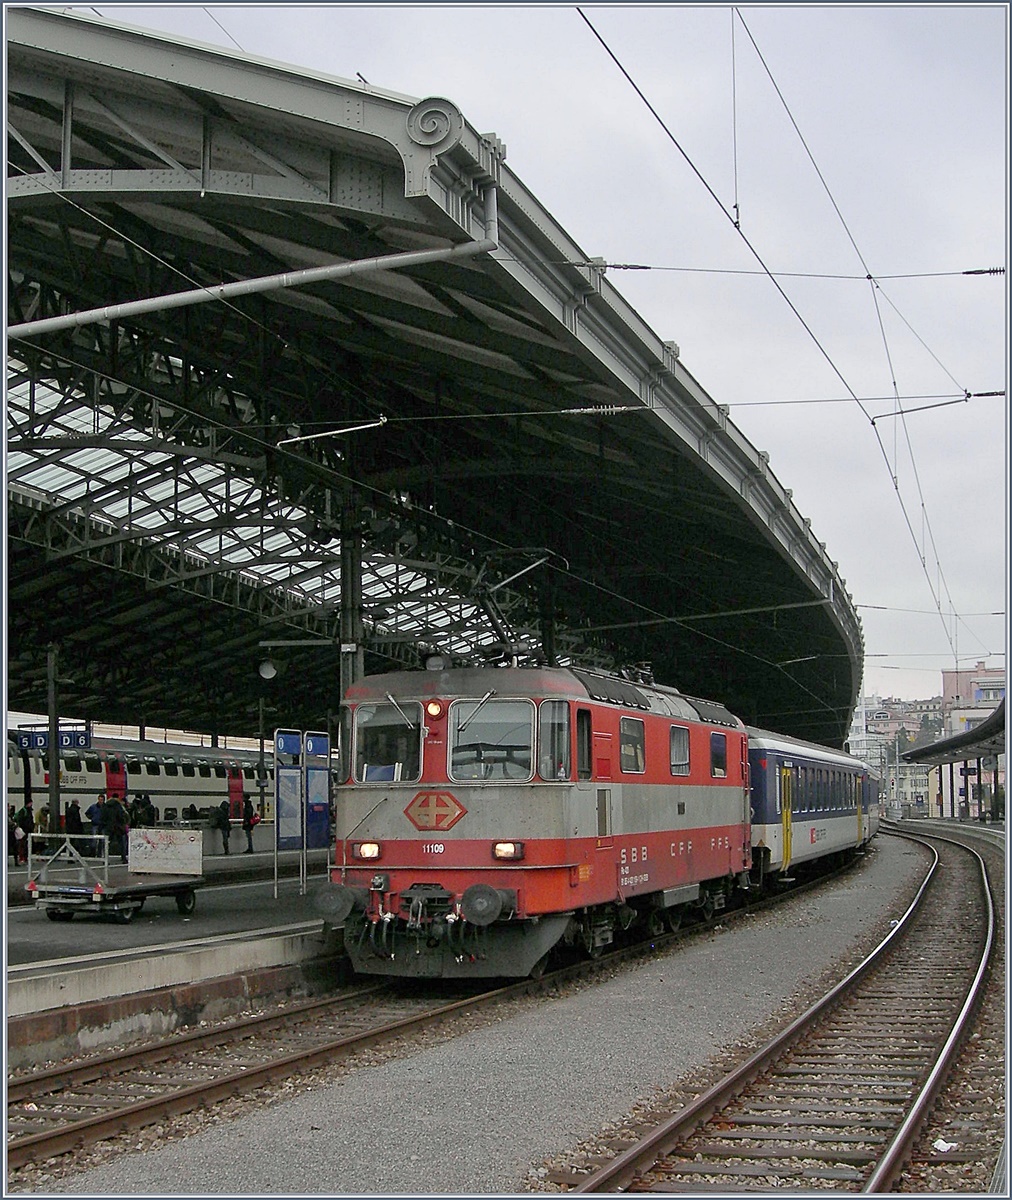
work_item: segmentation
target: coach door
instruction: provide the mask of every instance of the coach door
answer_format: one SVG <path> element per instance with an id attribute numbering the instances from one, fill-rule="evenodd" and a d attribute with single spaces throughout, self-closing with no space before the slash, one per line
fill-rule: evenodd
<path id="1" fill-rule="evenodd" d="M 863 809 L 864 803 L 864 793 L 863 780 L 858 777 L 850 776 L 850 785 L 856 800 L 857 814 L 857 844 L 862 846 L 864 839 L 864 825 L 863 821 L 864 815 Z"/>
<path id="2" fill-rule="evenodd" d="M 779 782 L 781 805 L 783 857 L 780 870 L 786 871 L 790 864 L 792 856 L 792 820 L 793 798 L 793 765 L 785 762 L 780 767 Z"/>

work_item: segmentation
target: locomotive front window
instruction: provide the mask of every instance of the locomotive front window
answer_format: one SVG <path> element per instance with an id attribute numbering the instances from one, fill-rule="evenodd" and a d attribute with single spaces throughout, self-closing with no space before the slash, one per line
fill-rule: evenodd
<path id="1" fill-rule="evenodd" d="M 452 702 L 450 709 L 450 744 L 451 750 L 450 777 L 455 780 L 527 780 L 532 774 L 534 735 L 534 705 L 528 700 L 469 700 Z M 568 769 L 568 755 L 565 760 Z"/>
<path id="2" fill-rule="evenodd" d="M 355 779 L 360 782 L 417 781 L 420 775 L 422 727 L 421 705 L 416 702 L 399 701 L 395 704 L 360 704 L 355 711 Z"/>
<path id="3" fill-rule="evenodd" d="M 644 722 L 639 719 L 622 717 L 620 721 L 620 757 L 621 771 L 625 773 L 643 773 L 645 769 L 645 737 Z"/>
<path id="4" fill-rule="evenodd" d="M 570 776 L 570 748 L 569 707 L 566 701 L 542 701 L 539 712 L 540 729 L 539 734 L 539 775 L 546 780 L 568 780 Z"/>

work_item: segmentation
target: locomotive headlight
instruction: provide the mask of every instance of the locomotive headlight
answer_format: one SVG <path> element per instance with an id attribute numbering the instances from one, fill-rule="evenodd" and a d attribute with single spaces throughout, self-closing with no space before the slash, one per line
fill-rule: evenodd
<path id="1" fill-rule="evenodd" d="M 358 859 L 369 860 L 378 860 L 381 856 L 381 848 L 379 843 L 373 842 L 362 842 L 360 843 L 353 843 L 351 848 L 353 857 Z"/>
<path id="2" fill-rule="evenodd" d="M 521 860 L 524 856 L 524 843 L 517 841 L 502 841 L 494 844 L 493 849 L 493 858 L 500 860 Z"/>
<path id="3" fill-rule="evenodd" d="M 444 709 L 443 703 L 438 700 L 429 700 L 425 706 L 425 712 L 427 717 L 434 720 L 438 719 L 443 715 Z"/>

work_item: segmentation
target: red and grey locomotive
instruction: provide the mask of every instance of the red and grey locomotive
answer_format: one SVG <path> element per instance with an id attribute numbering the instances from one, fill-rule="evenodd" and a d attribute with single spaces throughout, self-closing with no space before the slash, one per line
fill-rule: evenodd
<path id="1" fill-rule="evenodd" d="M 401 672 L 364 678 L 348 690 L 345 709 L 343 785 L 336 789 L 338 856 L 324 904 L 333 922 L 344 922 L 345 947 L 357 971 L 404 976 L 523 976 L 538 970 L 553 947 L 567 944 L 593 955 L 636 922 L 655 933 L 676 927 L 687 908 L 710 912 L 724 905 L 735 889 L 748 887 L 752 861 L 747 732 L 743 724 L 720 704 L 683 695 L 674 689 L 575 669 L 537 667 Z"/>

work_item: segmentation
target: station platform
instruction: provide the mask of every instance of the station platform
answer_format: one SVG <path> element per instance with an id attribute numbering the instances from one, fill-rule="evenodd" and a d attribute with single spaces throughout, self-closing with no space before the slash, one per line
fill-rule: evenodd
<path id="1" fill-rule="evenodd" d="M 209 852 L 206 847 L 202 856 L 202 875 L 205 886 L 216 883 L 273 878 L 274 868 L 274 849 L 255 849 L 254 854 L 246 854 L 238 848 L 225 855 L 220 852 Z M 27 866 L 12 867 L 8 859 L 7 873 L 7 908 L 33 904 L 33 897 L 25 888 L 29 878 Z M 300 875 L 300 851 L 283 851 L 278 853 L 278 876 L 286 878 Z M 330 848 L 306 851 L 307 869 L 321 875 L 325 874 Z M 115 864 L 118 860 L 111 860 L 110 866 Z"/>
<path id="2" fill-rule="evenodd" d="M 326 885 L 329 850 L 308 851 L 303 884 L 299 851 L 278 854 L 276 881 L 274 853 L 215 855 L 203 860 L 202 882 L 192 914 L 182 915 L 171 897 L 152 896 L 128 925 L 87 912 L 66 923 L 49 921 L 24 889 L 28 877 L 25 869 L 9 873 L 6 929 L 8 1065 L 37 1066 L 40 1062 L 172 1030 L 243 1011 L 268 997 L 311 994 L 332 985 L 344 975 L 340 932 L 326 927 L 315 906 L 314 893 Z"/>

